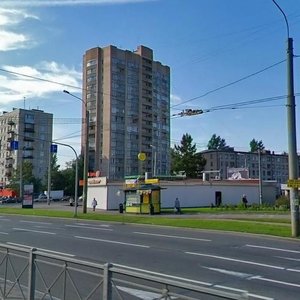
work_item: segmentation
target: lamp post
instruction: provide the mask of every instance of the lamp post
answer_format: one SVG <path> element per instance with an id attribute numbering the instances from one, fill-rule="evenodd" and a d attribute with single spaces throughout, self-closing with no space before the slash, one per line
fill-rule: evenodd
<path id="1" fill-rule="evenodd" d="M 88 137 L 89 133 L 89 112 L 87 108 L 87 102 L 66 90 L 63 90 L 63 92 L 79 100 L 84 104 L 85 112 L 85 121 L 84 142 L 84 156 L 83 185 L 83 213 L 87 213 L 87 193 L 88 173 L 88 159 L 89 141 Z M 77 204 L 75 204 L 76 208 Z"/>
<path id="2" fill-rule="evenodd" d="M 289 180 L 298 180 L 298 159 L 297 154 L 296 131 L 296 126 L 295 103 L 294 86 L 293 63 L 293 40 L 290 36 L 289 31 L 289 26 L 286 15 L 280 7 L 275 0 L 272 0 L 273 2 L 283 15 L 286 24 L 287 32 L 287 105 L 286 103 L 287 111 L 287 118 L 288 140 L 288 151 L 289 173 Z M 290 200 L 291 218 L 292 236 L 295 237 L 299 236 L 300 231 L 299 224 L 299 211 L 298 188 L 292 187 L 294 188 L 290 188 Z"/>
<path id="3" fill-rule="evenodd" d="M 154 150 L 154 161 L 153 159 L 153 155 L 152 158 L 152 163 L 153 173 L 153 177 L 156 177 L 157 161 L 157 155 L 156 146 L 152 145 L 149 146 L 153 149 L 151 150 Z"/>
<path id="4" fill-rule="evenodd" d="M 74 217 L 77 217 L 77 213 L 78 199 L 78 157 L 77 153 L 73 147 L 67 144 L 59 142 L 53 142 L 56 144 L 68 147 L 72 149 L 74 153 L 76 158 L 75 165 L 75 196 L 74 194 L 75 200 L 75 206 Z M 49 191 L 48 189 L 48 193 L 49 195 Z"/>
<path id="5" fill-rule="evenodd" d="M 259 205 L 262 205 L 262 178 L 261 157 L 261 151 L 262 150 L 258 149 L 258 164 L 259 180 Z"/>

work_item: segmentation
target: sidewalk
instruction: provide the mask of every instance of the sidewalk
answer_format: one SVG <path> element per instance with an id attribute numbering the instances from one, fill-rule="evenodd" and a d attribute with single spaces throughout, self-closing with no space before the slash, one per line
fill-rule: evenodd
<path id="1" fill-rule="evenodd" d="M 144 214 L 140 216 L 147 217 L 147 216 L 152 217 L 175 218 L 190 218 L 195 219 L 199 218 L 204 219 L 256 219 L 283 219 L 290 220 L 290 213 L 288 212 L 279 214 L 247 212 L 243 213 L 222 213 L 218 212 L 214 213 L 197 213 L 191 214 L 185 213 L 181 214 L 168 213 L 164 213 L 152 215 Z M 51 202 L 49 206 L 46 202 L 40 202 L 34 203 L 34 208 L 45 209 L 61 210 L 66 211 L 74 211 L 76 207 L 70 206 L 68 202 Z M 96 212 L 92 211 L 92 208 L 87 208 L 87 213 L 99 214 L 97 213 L 104 214 L 110 214 L 114 215 L 116 214 L 120 214 L 118 210 L 111 210 L 107 211 L 107 210 L 96 209 Z M 77 208 L 77 212 L 82 212 L 83 208 L 81 202 Z M 21 208 L 21 204 L 15 204 L 17 205 Z M 129 215 L 134 215 L 133 213 Z"/>

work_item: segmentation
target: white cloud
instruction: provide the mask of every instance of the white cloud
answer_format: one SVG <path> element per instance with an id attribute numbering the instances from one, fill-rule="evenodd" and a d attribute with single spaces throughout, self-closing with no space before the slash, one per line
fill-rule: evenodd
<path id="1" fill-rule="evenodd" d="M 16 31 L 19 24 L 23 23 L 27 18 L 34 19 L 38 19 L 37 16 L 27 14 L 25 11 L 13 9 L 8 9 L 0 8 L 0 24 L 1 28 L 0 35 L 0 51 L 9 51 L 19 49 L 32 47 L 35 43 L 31 40 L 30 36 Z"/>
<path id="2" fill-rule="evenodd" d="M 15 101 L 21 100 L 25 97 L 37 97 L 42 98 L 47 96 L 51 93 L 60 92 L 65 88 L 62 86 L 68 86 L 81 87 L 81 79 L 82 73 L 73 69 L 69 69 L 64 65 L 60 65 L 55 62 L 49 62 L 45 61 L 36 66 L 5 66 L 1 67 L 2 73 L 0 77 L 0 103 L 5 104 Z M 31 78 L 27 76 L 36 77 L 35 78 Z M 26 77 L 21 75 L 27 75 Z"/>
<path id="3" fill-rule="evenodd" d="M 173 94 L 170 95 L 171 102 L 171 106 L 181 104 L 179 103 L 183 102 L 182 98 L 180 96 Z"/>
<path id="4" fill-rule="evenodd" d="M 71 6 L 78 5 L 93 5 L 114 4 L 120 4 L 133 3 L 144 2 L 155 1 L 153 0 L 1 0 L 1 6 L 6 7 L 31 7 L 52 6 L 64 6 L 73 5 Z"/>

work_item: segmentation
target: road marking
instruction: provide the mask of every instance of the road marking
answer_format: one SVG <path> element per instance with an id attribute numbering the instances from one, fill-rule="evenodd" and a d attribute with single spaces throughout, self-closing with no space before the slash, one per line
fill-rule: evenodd
<path id="1" fill-rule="evenodd" d="M 0 234 L 7 235 L 9 234 L 5 232 L 0 232 Z"/>
<path id="2" fill-rule="evenodd" d="M 200 256 L 214 258 L 222 260 L 232 261 L 241 263 L 254 265 L 266 267 L 275 269 L 284 270 L 285 268 L 273 265 L 271 265 L 249 261 L 242 260 L 231 258 L 220 256 L 205 254 L 201 253 L 189 252 L 184 252 L 187 254 Z"/>
<path id="3" fill-rule="evenodd" d="M 249 297 L 252 297 L 257 299 L 268 300 L 274 300 L 274 298 L 272 298 L 256 294 L 250 293 L 248 291 L 234 288 L 229 287 L 221 285 L 214 285 L 214 287 L 227 290 L 234 291 L 234 292 L 247 293 L 245 294 Z"/>
<path id="4" fill-rule="evenodd" d="M 95 241 L 111 243 L 124 245 L 138 247 L 146 248 L 150 248 L 150 246 L 138 244 L 127 243 L 123 242 L 109 240 L 94 238 L 85 237 L 79 236 L 75 236 L 75 238 L 82 239 L 90 240 Z"/>
<path id="5" fill-rule="evenodd" d="M 218 272 L 228 275 L 230 275 L 241 278 L 248 278 L 254 275 L 250 274 L 239 272 L 223 269 L 217 268 L 205 267 L 203 268 L 209 269 L 209 270 Z"/>
<path id="6" fill-rule="evenodd" d="M 287 260 L 295 261 L 299 262 L 300 260 L 300 259 L 292 258 L 288 257 L 276 256 L 274 257 Z"/>
<path id="7" fill-rule="evenodd" d="M 268 247 L 264 246 L 260 246 L 256 245 L 247 244 L 244 246 L 248 247 L 257 248 L 270 250 L 279 251 L 291 253 L 300 253 L 300 251 L 295 250 L 291 250 L 279 248 Z"/>
<path id="8" fill-rule="evenodd" d="M 113 231 L 113 229 L 106 228 L 94 227 L 85 226 L 71 225 L 64 225 L 67 227 L 79 228 L 86 229 L 100 230 L 105 231 Z"/>
<path id="9" fill-rule="evenodd" d="M 180 277 L 166 274 L 162 273 L 155 272 L 137 268 L 124 265 L 118 264 L 113 263 L 113 265 L 118 267 L 136 271 L 144 273 L 149 273 L 147 274 L 155 275 L 163 277 L 172 278 L 172 279 L 184 281 L 190 283 L 202 285 L 209 286 L 213 286 L 213 284 L 211 283 L 194 280 Z"/>
<path id="10" fill-rule="evenodd" d="M 22 223 L 26 223 L 39 224 L 47 225 L 51 225 L 54 223 L 44 222 L 30 221 L 21 220 L 18 222 Z"/>
<path id="11" fill-rule="evenodd" d="M 11 228 L 14 230 L 23 231 L 30 232 L 39 233 L 43 234 L 56 235 L 56 233 L 44 231 L 33 230 L 20 228 Z"/>
<path id="12" fill-rule="evenodd" d="M 106 224 L 102 224 L 100 225 L 96 225 L 94 226 L 103 227 L 111 227 L 111 225 Z M 83 223 L 77 223 L 77 225 L 87 226 L 91 226 L 91 224 Z"/>
<path id="13" fill-rule="evenodd" d="M 15 243 L 9 242 L 7 242 L 7 244 L 20 247 L 29 248 L 29 249 L 34 248 L 39 251 L 44 252 L 46 252 L 60 255 L 72 257 L 75 257 L 75 255 L 62 252 L 54 251 L 47 249 L 39 248 L 35 248 L 35 247 L 22 244 Z"/>
<path id="14" fill-rule="evenodd" d="M 287 282 L 277 280 L 266 278 L 259 276 L 254 276 L 256 277 L 252 277 L 251 280 L 253 279 L 254 280 L 259 280 L 275 283 L 284 285 L 291 286 L 295 287 L 300 288 L 300 284 L 298 284 Z"/>
<path id="15" fill-rule="evenodd" d="M 134 296 L 135 297 L 145 300 L 149 300 L 162 299 L 162 294 L 141 290 L 126 287 L 118 286 L 116 288 L 126 293 Z M 179 299 L 176 297 L 170 297 L 169 295 L 168 299 Z"/>
<path id="16" fill-rule="evenodd" d="M 191 240 L 202 241 L 211 242 L 211 240 L 207 239 L 203 239 L 187 237 L 179 236 L 168 235 L 158 234 L 151 233 L 139 232 L 133 232 L 133 233 L 142 235 L 146 235 L 162 237 L 171 238 L 184 239 Z"/>

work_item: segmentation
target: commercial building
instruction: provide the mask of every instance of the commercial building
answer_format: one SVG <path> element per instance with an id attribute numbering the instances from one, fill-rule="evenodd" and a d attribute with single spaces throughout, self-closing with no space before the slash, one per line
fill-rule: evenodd
<path id="1" fill-rule="evenodd" d="M 259 153 L 257 152 L 248 152 L 236 151 L 232 148 L 221 150 L 206 150 L 201 152 L 202 155 L 206 160 L 205 172 L 210 175 L 210 179 L 228 179 L 230 170 L 236 168 L 247 170 L 248 178 L 257 179 L 261 176 L 261 180 L 268 181 L 277 181 L 278 185 L 286 183 L 288 179 L 288 157 L 287 153 L 277 154 L 273 152 L 264 150 Z M 298 160 L 298 170 L 299 168 L 299 158 Z"/>
<path id="2" fill-rule="evenodd" d="M 87 50 L 83 58 L 83 115 L 85 115 L 85 107 L 89 112 L 89 163 L 88 167 L 89 171 L 100 171 L 101 176 L 105 176 L 111 180 L 122 179 L 126 176 L 142 174 L 149 172 L 155 175 L 169 175 L 170 166 L 170 68 L 153 59 L 153 51 L 145 46 L 139 46 L 136 51 L 121 50 L 112 45 L 102 48 L 97 47 Z M 139 153 L 145 153 L 145 160 L 138 159 Z M 86 132 L 83 122 L 83 134 Z M 82 135 L 82 141 L 86 140 Z"/>
<path id="3" fill-rule="evenodd" d="M 14 109 L 10 112 L 4 112 L 0 117 L 0 186 L 4 186 L 8 184 L 13 173 L 25 160 L 31 162 L 33 167 L 33 176 L 42 180 L 45 181 L 45 176 L 47 172 L 48 166 L 50 146 L 52 139 L 53 115 L 36 109 L 29 110 L 23 109 Z"/>

